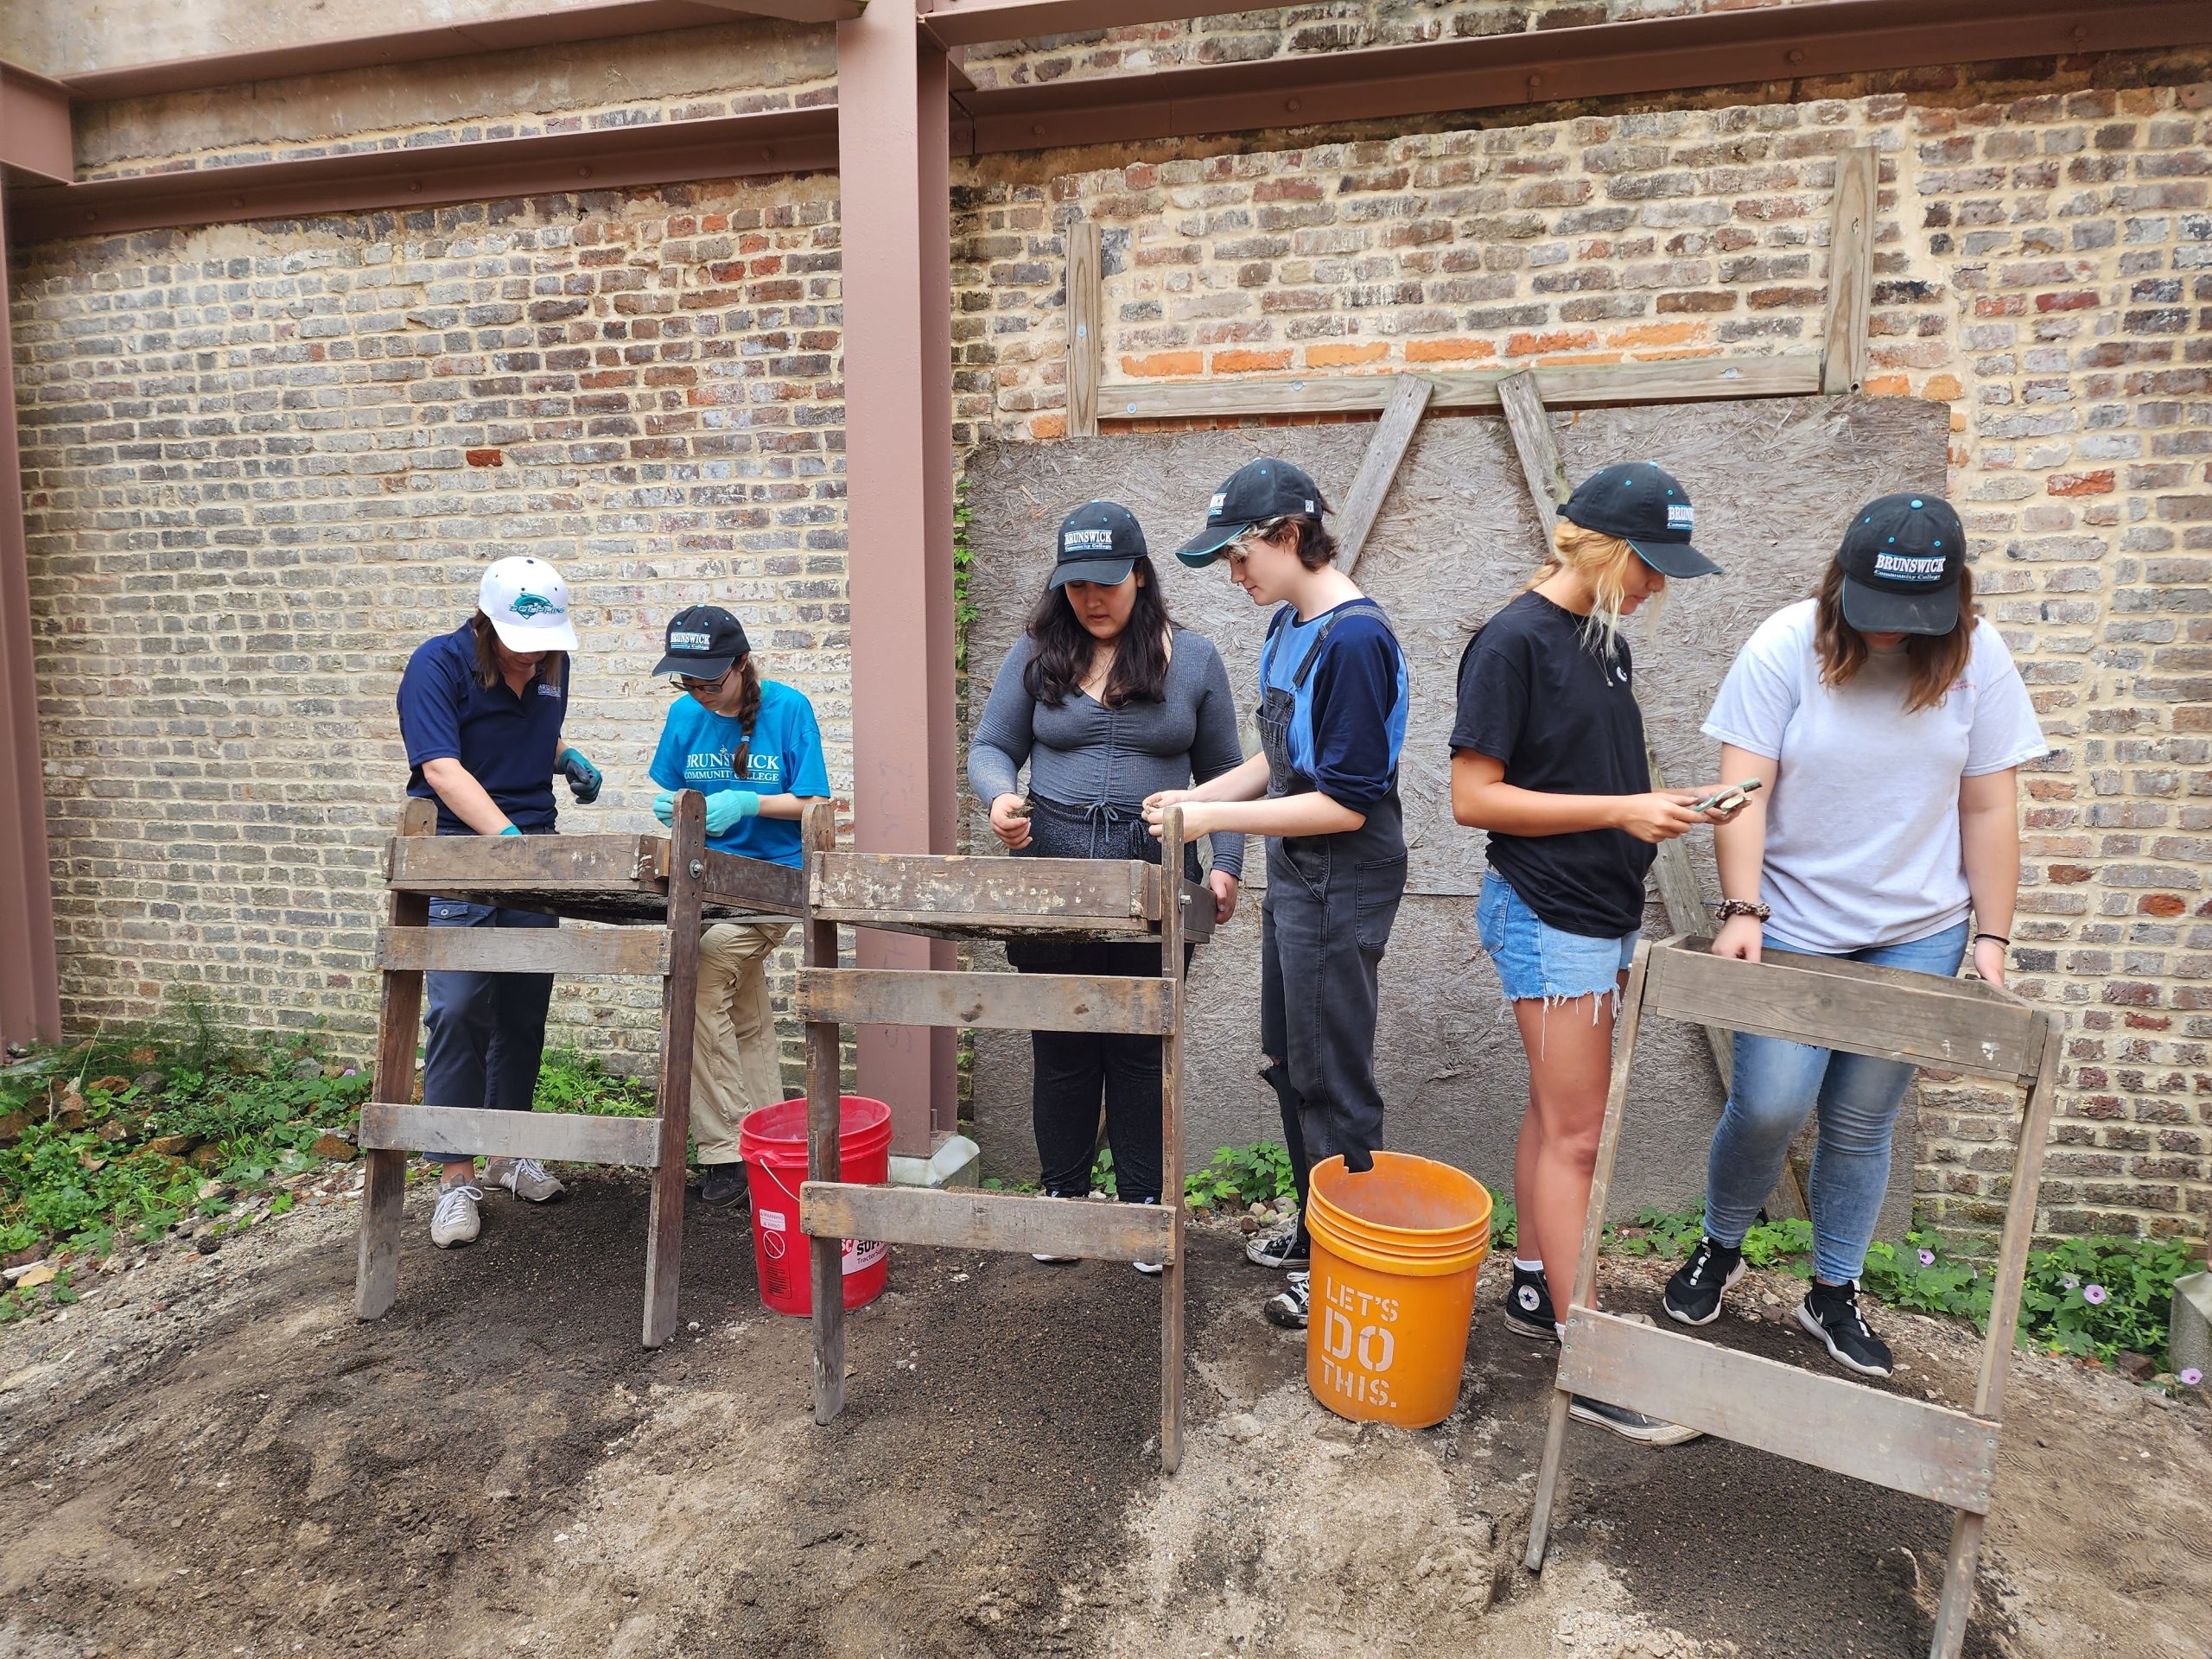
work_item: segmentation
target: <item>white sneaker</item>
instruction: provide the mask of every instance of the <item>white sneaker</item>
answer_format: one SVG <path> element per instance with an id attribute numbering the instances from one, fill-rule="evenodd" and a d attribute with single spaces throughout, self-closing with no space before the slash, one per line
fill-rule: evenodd
<path id="1" fill-rule="evenodd" d="M 487 1180 L 531 1203 L 544 1203 L 558 1198 L 567 1191 L 563 1183 L 550 1175 L 537 1160 L 529 1158 L 497 1158 L 487 1160 L 486 1173 Z"/>
<path id="2" fill-rule="evenodd" d="M 482 1190 L 473 1183 L 441 1186 L 431 1224 L 431 1238 L 435 1246 L 445 1248 L 475 1242 L 480 1230 L 480 1204 L 483 1197 Z"/>

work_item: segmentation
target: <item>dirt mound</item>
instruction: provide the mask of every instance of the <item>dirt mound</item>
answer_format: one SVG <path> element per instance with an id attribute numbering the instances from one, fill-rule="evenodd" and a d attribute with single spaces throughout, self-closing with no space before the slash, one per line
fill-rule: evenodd
<path id="1" fill-rule="evenodd" d="M 1949 1519 L 1936 1508 L 1711 1441 L 1659 1453 L 1578 1430 L 1550 1565 L 1540 1580 L 1518 1568 L 1554 1352 L 1478 1323 L 1461 1411 L 1421 1434 L 1342 1424 L 1305 1395 L 1300 1340 L 1256 1319 L 1270 1277 L 1243 1263 L 1233 1236 L 1200 1231 L 1193 1249 L 1192 1427 L 1181 1475 L 1156 1472 L 1157 1285 L 1121 1266 L 899 1250 L 890 1294 L 849 1322 L 850 1408 L 827 1430 L 811 1423 L 806 1327 L 761 1311 L 743 1224 L 706 1214 L 687 1224 L 683 1332 L 658 1355 L 636 1347 L 646 1194 L 639 1181 L 594 1174 L 544 1211 L 494 1194 L 479 1246 L 432 1252 L 420 1193 L 410 1197 L 398 1307 L 374 1325 L 352 1319 L 352 1205 L 309 1205 L 207 1256 L 180 1249 L 93 1274 L 83 1303 L 0 1334 L 0 1657 L 330 1655 L 894 1656 L 1467 1654 L 1484 1659 L 1905 1654 L 1923 1649 Z M 2212 1414 L 2042 1361 L 2022 1361 L 1972 1653 L 2199 1652 L 2212 1573 L 2194 1542 L 2212 1532 Z M 1929 1322 L 1891 1315 L 1909 1388 L 1957 1390 L 1970 1373 L 1971 1338 Z M 1777 1324 L 1738 1318 L 1715 1331 L 1805 1364 L 1809 1344 Z M 1648 1267 L 1614 1280 L 1617 1302 L 1650 1294 Z"/>

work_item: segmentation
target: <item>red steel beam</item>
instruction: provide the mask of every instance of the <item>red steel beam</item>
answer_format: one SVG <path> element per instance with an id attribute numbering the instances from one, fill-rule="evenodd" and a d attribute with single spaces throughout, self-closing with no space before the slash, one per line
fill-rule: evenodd
<path id="1" fill-rule="evenodd" d="M 824 23 L 858 15 L 862 0 L 606 0 L 603 3 L 451 25 L 385 32 L 88 71 L 59 78 L 81 100 L 105 101 L 404 63 L 423 61 L 728 23 L 740 14 Z"/>
<path id="2" fill-rule="evenodd" d="M 855 772 L 855 842 L 861 850 L 951 853 L 956 846 L 957 751 L 954 695 L 950 293 L 948 64 L 944 50 L 917 33 L 912 0 L 874 0 L 863 17 L 837 28 L 840 151 L 867 162 L 841 171 L 841 227 L 848 559 Z M 857 1047 L 860 1090 L 892 1105 L 894 1149 L 904 1155 L 929 1156 L 933 1129 L 953 1129 L 957 1106 L 954 1033 L 928 1028 L 862 1027 Z M 950 944 L 862 930 L 857 957 L 861 968 L 949 969 L 956 965 Z"/>
<path id="3" fill-rule="evenodd" d="M 656 184 L 690 180 L 834 169 L 836 164 L 836 112 L 825 102 L 804 109 L 404 150 L 388 150 L 104 180 L 22 193 L 16 231 L 25 240 L 194 224 L 239 222 Z"/>
<path id="4" fill-rule="evenodd" d="M 1819 2 L 1350 52 L 1305 54 L 1244 63 L 1068 79 L 960 95 L 955 149 L 971 155 L 1418 116 L 1581 99 L 2014 58 L 2212 43 L 2212 3 L 2205 0 L 2125 0 L 2089 7 L 2071 0 L 1823 0 Z"/>
<path id="5" fill-rule="evenodd" d="M 947 47 L 1026 40 L 1220 15 L 1225 9 L 1221 0 L 934 0 L 920 6 L 928 31 Z M 1241 12 L 1281 10 L 1297 0 L 1277 0 L 1274 4 L 1241 5 L 1228 9 Z"/>
<path id="6" fill-rule="evenodd" d="M 27 179 L 44 182 L 66 182 L 73 176 L 73 146 L 70 92 L 65 86 L 14 65 L 0 61 L 0 170 L 20 181 Z"/>
<path id="7" fill-rule="evenodd" d="M 0 302 L 0 1037 L 8 1041 L 60 1040 L 60 1028 L 53 903 L 46 826 L 28 577 L 28 563 L 9 308 Z M 0 233 L 0 299 L 4 299 L 9 277 L 5 233 Z M 0 228 L 4 226 L 10 192 L 0 181 Z"/>

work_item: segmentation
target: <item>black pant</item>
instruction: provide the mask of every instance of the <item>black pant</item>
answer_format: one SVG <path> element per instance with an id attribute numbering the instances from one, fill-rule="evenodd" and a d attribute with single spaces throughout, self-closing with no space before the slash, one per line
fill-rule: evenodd
<path id="1" fill-rule="evenodd" d="M 1124 1202 L 1158 1202 L 1162 1186 L 1162 1048 L 1156 1035 L 1033 1030 L 1033 1119 L 1040 1165 L 1040 1185 L 1046 1192 L 1081 1197 L 1090 1192 L 1103 1102 L 1119 1199 Z M 1159 977 L 1161 960 L 1158 946 L 1103 941 L 1058 942 L 1051 965 L 1028 969 L 1071 975 Z"/>
<path id="2" fill-rule="evenodd" d="M 1354 1172 L 1372 1168 L 1371 1151 L 1382 1145 L 1384 1103 L 1374 1076 L 1374 1047 L 1379 1000 L 1379 969 L 1408 875 L 1405 855 L 1387 843 L 1370 849 L 1348 836 L 1269 842 L 1268 887 L 1262 906 L 1262 1049 L 1268 1063 L 1262 1074 L 1278 1096 L 1303 1220 L 1311 1164 L 1340 1154 Z"/>

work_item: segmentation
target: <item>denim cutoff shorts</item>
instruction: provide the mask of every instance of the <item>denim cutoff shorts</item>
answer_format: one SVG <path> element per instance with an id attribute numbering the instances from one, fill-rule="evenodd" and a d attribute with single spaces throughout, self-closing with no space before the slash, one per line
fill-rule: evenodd
<path id="1" fill-rule="evenodd" d="M 1617 938 L 1593 938 L 1565 931 L 1545 924 L 1502 876 L 1486 873 L 1478 903 L 1478 922 L 1480 942 L 1495 963 L 1505 997 L 1511 1001 L 1541 999 L 1547 1001 L 1569 1000 L 1592 994 L 1613 994 L 1618 988 L 1618 976 L 1630 966 L 1639 935 L 1633 931 Z"/>

